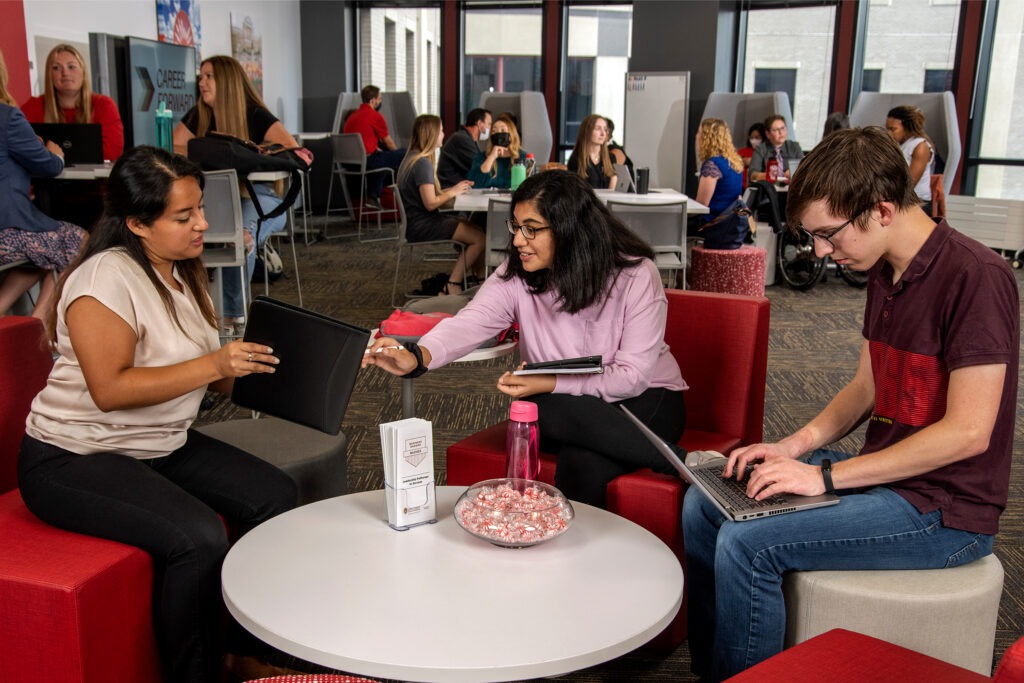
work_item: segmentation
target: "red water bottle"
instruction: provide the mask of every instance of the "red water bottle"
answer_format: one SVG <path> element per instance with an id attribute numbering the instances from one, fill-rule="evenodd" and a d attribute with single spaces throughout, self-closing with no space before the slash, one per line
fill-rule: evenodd
<path id="1" fill-rule="evenodd" d="M 777 159 L 771 158 L 766 161 L 766 177 L 768 182 L 775 183 L 778 181 L 779 171 L 779 165 Z"/>
<path id="2" fill-rule="evenodd" d="M 506 476 L 533 480 L 537 478 L 540 466 L 539 459 L 539 441 L 538 408 L 535 403 L 526 401 L 512 401 L 506 439 Z"/>

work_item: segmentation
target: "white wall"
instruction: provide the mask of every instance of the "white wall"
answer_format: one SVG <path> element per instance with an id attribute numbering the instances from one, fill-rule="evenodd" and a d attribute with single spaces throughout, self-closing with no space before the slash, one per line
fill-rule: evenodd
<path id="1" fill-rule="evenodd" d="M 251 16 L 262 36 L 264 84 L 263 98 L 268 108 L 292 131 L 300 131 L 301 64 L 299 4 L 297 0 L 198 0 L 201 25 L 201 57 L 231 53 L 230 30 L 230 15 L 231 11 Z M 50 38 L 59 41 L 88 45 L 88 33 L 93 32 L 157 39 L 156 6 L 155 0 L 26 0 L 24 4 L 27 40 L 32 71 L 33 95 L 39 94 L 39 71 L 45 63 L 46 51 L 36 54 L 37 38 Z"/>

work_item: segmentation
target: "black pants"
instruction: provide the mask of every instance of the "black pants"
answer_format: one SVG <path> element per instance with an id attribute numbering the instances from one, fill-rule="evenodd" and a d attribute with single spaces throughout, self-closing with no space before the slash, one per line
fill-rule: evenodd
<path id="1" fill-rule="evenodd" d="M 190 429 L 186 443 L 171 455 L 144 461 L 116 453 L 78 455 L 26 436 L 19 455 L 19 486 L 27 507 L 43 521 L 61 528 L 137 546 L 152 555 L 155 564 L 154 623 L 166 683 L 219 683 L 221 677 L 220 625 L 223 613 L 220 585 L 220 567 L 228 549 L 227 533 L 219 514 L 238 524 L 241 535 L 267 519 L 296 506 L 297 490 L 291 478 L 268 462 Z"/>
<path id="2" fill-rule="evenodd" d="M 618 476 L 646 467 L 662 473 L 675 473 L 674 469 L 627 417 L 616 407 L 619 403 L 609 403 L 597 397 L 560 394 L 544 394 L 530 397 L 538 406 L 542 450 L 558 453 L 555 484 L 570 499 L 604 508 L 607 484 Z M 683 434 L 686 419 L 683 392 L 653 387 L 640 395 L 620 402 L 663 439 L 674 445 Z"/>

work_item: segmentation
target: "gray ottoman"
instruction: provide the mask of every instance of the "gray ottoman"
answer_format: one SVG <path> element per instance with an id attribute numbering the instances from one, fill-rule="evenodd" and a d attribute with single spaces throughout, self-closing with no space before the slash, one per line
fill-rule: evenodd
<path id="1" fill-rule="evenodd" d="M 968 669 L 987 676 L 991 674 L 995 631 L 1004 576 L 1002 565 L 993 554 L 965 565 L 946 569 L 870 571 L 824 571 L 792 572 L 784 577 L 787 623 L 786 648 L 835 628 L 842 628 L 872 636 Z"/>
<path id="2" fill-rule="evenodd" d="M 271 463 L 290 475 L 298 487 L 298 505 L 346 494 L 347 440 L 343 432 L 332 436 L 316 430 L 273 417 L 265 417 L 260 419 L 240 419 L 210 424 L 196 428 L 202 433 L 235 446 Z"/>

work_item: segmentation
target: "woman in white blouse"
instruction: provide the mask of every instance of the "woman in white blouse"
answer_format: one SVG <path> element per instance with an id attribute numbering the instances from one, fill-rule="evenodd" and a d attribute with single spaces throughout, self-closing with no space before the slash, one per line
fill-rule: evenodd
<path id="1" fill-rule="evenodd" d="M 200 259 L 207 224 L 203 212 L 203 174 L 195 163 L 153 147 L 137 147 L 126 152 L 115 164 L 107 186 L 105 211 L 80 258 L 70 266 L 59 284 L 47 322 L 49 341 L 59 355 L 45 387 L 33 402 L 19 458 L 19 483 L 25 503 L 34 514 L 54 526 L 138 546 L 152 555 L 156 571 L 155 623 L 165 682 L 220 682 L 223 649 L 218 645 L 221 617 L 219 569 L 229 544 L 222 516 L 243 532 L 296 504 L 296 486 L 286 474 L 256 457 L 190 429 L 206 389 L 229 391 L 235 378 L 258 372 L 274 372 L 277 361 L 269 347 L 241 340 L 220 347 L 216 317 L 206 287 L 207 275 Z"/>

